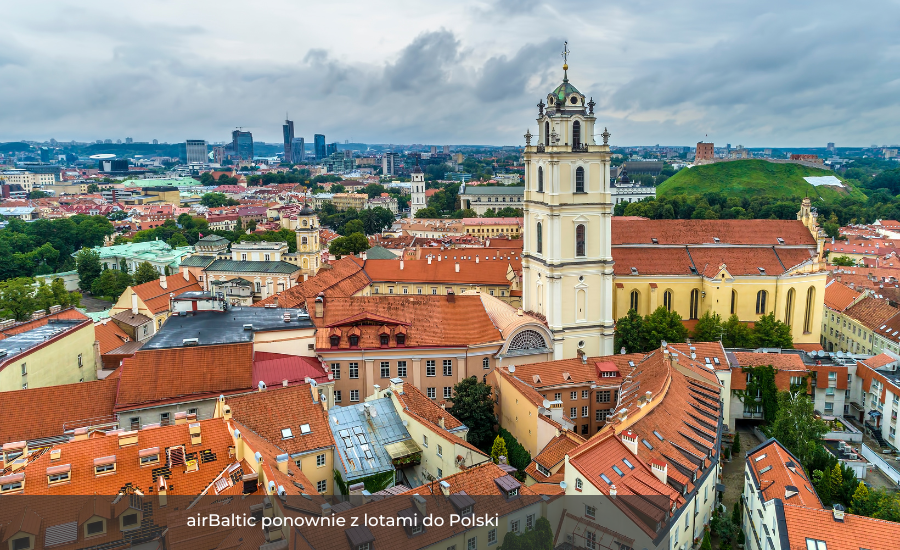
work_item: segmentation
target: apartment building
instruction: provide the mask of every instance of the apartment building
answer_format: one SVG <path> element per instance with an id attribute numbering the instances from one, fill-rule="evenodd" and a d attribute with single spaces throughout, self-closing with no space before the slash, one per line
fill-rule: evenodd
<path id="1" fill-rule="evenodd" d="M 822 346 L 827 351 L 839 351 L 858 354 L 873 354 L 884 349 L 890 349 L 890 344 L 884 341 L 890 338 L 889 334 L 881 332 L 886 337 L 876 343 L 876 336 L 884 329 L 887 322 L 898 314 L 899 310 L 871 291 L 865 290 L 860 293 L 833 279 L 827 285 L 822 322 Z M 897 345 L 895 340 L 893 346 Z"/>

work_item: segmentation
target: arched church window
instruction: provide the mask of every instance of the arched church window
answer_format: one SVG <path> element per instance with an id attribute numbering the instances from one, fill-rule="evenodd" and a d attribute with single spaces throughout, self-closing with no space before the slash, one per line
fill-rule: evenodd
<path id="1" fill-rule="evenodd" d="M 699 315 L 699 307 L 700 291 L 697 289 L 693 289 L 691 292 L 691 296 L 689 316 L 690 319 L 698 319 Z"/>
<path id="2" fill-rule="evenodd" d="M 637 312 L 639 307 L 639 292 L 636 290 L 632 290 L 630 294 L 630 305 L 629 309 Z"/>
<path id="3" fill-rule="evenodd" d="M 756 314 L 761 315 L 766 314 L 766 309 L 767 291 L 762 290 L 757 293 L 756 310 Z"/>
<path id="4" fill-rule="evenodd" d="M 543 172 L 543 168 L 539 166 L 538 169 L 537 180 L 537 191 L 540 192 L 544 192 Z"/>
<path id="5" fill-rule="evenodd" d="M 544 349 L 548 347 L 544 338 L 540 333 L 534 330 L 525 330 L 512 337 L 507 351 L 535 350 Z"/>
<path id="6" fill-rule="evenodd" d="M 301 238 L 301 244 L 303 245 L 307 245 L 308 243 L 308 237 L 304 236 L 302 237 Z"/>
<path id="7" fill-rule="evenodd" d="M 542 248 L 543 250 L 542 241 L 543 241 L 542 236 L 542 223 L 538 222 L 536 228 L 536 250 L 539 255 L 543 253 Z"/>
<path id="8" fill-rule="evenodd" d="M 795 291 L 792 287 L 788 292 L 786 296 L 785 315 L 784 323 L 790 327 L 792 321 L 793 315 L 793 311 L 795 296 Z"/>
<path id="9" fill-rule="evenodd" d="M 584 167 L 577 167 L 575 174 L 575 193 L 581 193 L 585 192 L 584 179 Z"/>
<path id="10" fill-rule="evenodd" d="M 731 295 L 731 299 L 730 314 L 736 314 L 736 312 L 737 292 L 734 290 L 732 290 Z"/>
<path id="11" fill-rule="evenodd" d="M 307 227 L 307 220 L 303 220 L 302 225 L 304 226 L 302 227 Z"/>
<path id="12" fill-rule="evenodd" d="M 673 304 L 673 294 L 671 290 L 665 290 L 663 297 L 663 304 L 666 310 L 671 312 Z"/>
<path id="13" fill-rule="evenodd" d="M 807 299 L 805 311 L 804 322 L 804 332 L 807 333 L 811 332 L 812 321 L 813 319 L 813 309 L 815 298 L 815 287 L 810 286 L 807 292 Z"/>
<path id="14" fill-rule="evenodd" d="M 545 141 L 545 145 L 549 146 L 550 144 L 550 128 L 549 121 L 545 121 L 544 131 Z"/>
<path id="15" fill-rule="evenodd" d="M 573 144 L 576 148 L 580 146 L 581 138 L 581 126 L 579 121 L 574 121 L 572 130 L 573 132 Z"/>
<path id="16" fill-rule="evenodd" d="M 578 224 L 576 227 L 576 246 L 575 255 L 578 257 L 585 257 L 585 228 L 584 224 Z"/>

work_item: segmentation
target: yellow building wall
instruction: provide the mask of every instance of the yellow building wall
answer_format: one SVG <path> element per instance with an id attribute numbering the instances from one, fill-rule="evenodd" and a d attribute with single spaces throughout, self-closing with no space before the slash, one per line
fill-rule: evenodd
<path id="1" fill-rule="evenodd" d="M 696 288 L 700 293 L 699 305 L 696 318 L 708 311 L 719 314 L 725 321 L 732 313 L 732 290 L 736 293 L 734 313 L 744 322 L 755 322 L 763 315 L 756 313 L 757 294 L 761 291 L 767 292 L 765 315 L 774 312 L 777 320 L 791 324 L 794 343 L 820 343 L 822 312 L 827 274 L 822 272 L 780 277 L 759 276 L 710 279 L 698 276 L 622 276 L 614 278 L 616 283 L 614 309 L 616 319 L 625 317 L 630 306 L 632 289 L 639 292 L 638 314 L 647 315 L 664 303 L 664 292 L 672 291 L 672 308 L 685 320 L 690 319 L 691 292 Z M 808 331 L 804 331 L 805 312 L 808 288 L 813 288 L 813 298 L 810 311 L 811 315 Z M 789 315 L 787 306 L 789 293 L 793 289 L 793 306 Z M 652 288 L 651 283 L 656 284 L 657 288 Z"/>
<path id="2" fill-rule="evenodd" d="M 510 383 L 503 377 L 492 371 L 489 381 L 493 378 L 492 384 L 495 389 L 495 401 L 497 405 L 501 426 L 512 434 L 519 443 L 528 450 L 531 456 L 536 456 L 540 451 L 538 440 L 538 408 L 527 399 Z"/>
<path id="3" fill-rule="evenodd" d="M 24 383 L 29 388 L 35 388 L 97 380 L 94 346 L 95 336 L 94 327 L 92 323 L 71 332 L 43 347 L 14 358 L 0 372 L 0 391 L 10 391 L 22 389 Z M 21 368 L 22 363 L 26 364 L 26 375 L 22 377 Z M 82 366 L 78 367 L 78 358 L 81 354 Z"/>
<path id="4" fill-rule="evenodd" d="M 313 484 L 314 490 L 317 486 L 319 481 L 326 481 L 326 490 L 323 494 L 334 495 L 334 465 L 333 448 L 326 448 L 328 449 L 317 450 L 301 456 L 293 460 L 304 474 Z M 321 466 L 317 466 L 316 456 L 325 454 L 325 465 Z"/>

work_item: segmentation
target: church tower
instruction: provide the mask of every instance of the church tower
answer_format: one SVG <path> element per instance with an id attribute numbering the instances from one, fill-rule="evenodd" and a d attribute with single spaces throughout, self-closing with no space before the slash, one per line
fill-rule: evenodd
<path id="1" fill-rule="evenodd" d="M 544 316 L 555 340 L 551 344 L 555 359 L 573 358 L 582 353 L 592 356 L 613 354 L 614 327 L 613 308 L 613 260 L 611 254 L 611 215 L 609 134 L 604 128 L 602 145 L 595 142 L 594 101 L 590 101 L 569 82 L 567 74 L 568 64 L 563 64 L 564 76 L 562 83 L 538 104 L 538 135 L 526 133 L 524 210 L 525 236 L 523 255 L 523 308 Z M 530 143 L 534 136 L 539 141 L 535 146 Z M 564 48 L 564 61 L 569 52 Z"/>
<path id="2" fill-rule="evenodd" d="M 425 182 L 423 171 L 419 165 L 417 159 L 415 167 L 411 170 L 411 186 L 410 209 L 410 218 L 414 218 L 418 210 L 426 208 Z"/>
<path id="3" fill-rule="evenodd" d="M 319 233 L 319 221 L 315 212 L 307 203 L 302 208 L 297 215 L 297 221 L 295 230 L 297 247 L 296 248 L 297 263 L 301 268 L 301 274 L 304 280 L 316 274 L 319 267 L 321 251 Z"/>

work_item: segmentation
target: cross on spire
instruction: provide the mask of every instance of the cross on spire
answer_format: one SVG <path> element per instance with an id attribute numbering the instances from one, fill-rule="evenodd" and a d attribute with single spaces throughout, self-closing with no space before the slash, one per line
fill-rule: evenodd
<path id="1" fill-rule="evenodd" d="M 572 52 L 570 52 L 567 47 L 567 41 L 564 41 L 564 47 L 561 55 L 564 60 L 563 70 L 564 68 L 564 82 L 568 82 L 567 75 L 567 68 L 568 70 L 567 59 L 568 55 Z"/>

